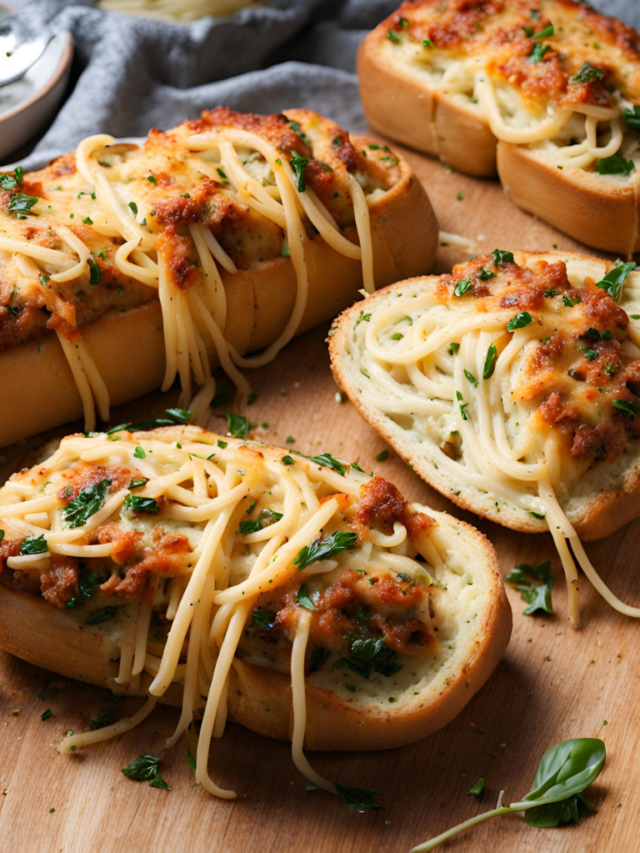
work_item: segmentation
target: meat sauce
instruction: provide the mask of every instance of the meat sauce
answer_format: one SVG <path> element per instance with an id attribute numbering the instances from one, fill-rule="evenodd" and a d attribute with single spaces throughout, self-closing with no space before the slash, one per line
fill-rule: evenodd
<path id="1" fill-rule="evenodd" d="M 511 310 L 514 316 L 521 312 L 529 312 L 535 334 L 525 350 L 523 369 L 513 390 L 514 399 L 535 409 L 537 426 L 542 430 L 554 429 L 561 438 L 564 449 L 576 458 L 612 461 L 625 451 L 629 441 L 640 437 L 640 418 L 635 418 L 640 405 L 640 361 L 631 357 L 623 346 L 629 324 L 628 315 L 605 289 L 588 277 L 580 287 L 572 287 L 564 262 L 537 261 L 530 269 L 514 263 L 495 264 L 493 256 L 482 256 L 455 267 L 439 298 L 458 299 L 452 294 L 458 282 L 470 278 L 472 285 L 467 292 L 478 311 L 489 312 Z M 511 337 L 507 332 L 504 337 L 505 346 Z"/>

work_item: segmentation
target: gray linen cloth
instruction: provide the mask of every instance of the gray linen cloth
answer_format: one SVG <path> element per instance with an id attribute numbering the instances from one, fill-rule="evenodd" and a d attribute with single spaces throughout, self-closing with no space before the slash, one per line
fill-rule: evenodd
<path id="1" fill-rule="evenodd" d="M 246 9 L 227 19 L 205 18 L 185 26 L 102 11 L 94 7 L 94 0 L 18 0 L 19 16 L 33 28 L 46 24 L 54 31 L 70 30 L 74 38 L 75 52 L 71 91 L 52 124 L 26 162 L 32 166 L 73 148 L 82 137 L 102 131 L 117 136 L 145 136 L 150 127 L 169 128 L 188 118 L 197 117 L 202 110 L 224 104 L 243 111 L 276 112 L 293 106 L 313 108 L 353 131 L 366 129 L 354 72 L 357 47 L 367 31 L 398 6 L 400 0 L 267 0 L 266 7 Z M 595 0 L 594 6 L 640 28 L 640 0 Z"/>

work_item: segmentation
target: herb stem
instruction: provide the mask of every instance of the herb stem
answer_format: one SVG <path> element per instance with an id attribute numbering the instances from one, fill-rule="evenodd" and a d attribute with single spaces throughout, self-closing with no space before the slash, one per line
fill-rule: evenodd
<path id="1" fill-rule="evenodd" d="M 481 814 L 464 822 L 441 834 L 413 848 L 409 853 L 425 853 L 425 851 L 430 851 L 454 836 L 484 821 L 503 814 L 511 813 L 513 809 L 509 807 L 500 807 Z"/>

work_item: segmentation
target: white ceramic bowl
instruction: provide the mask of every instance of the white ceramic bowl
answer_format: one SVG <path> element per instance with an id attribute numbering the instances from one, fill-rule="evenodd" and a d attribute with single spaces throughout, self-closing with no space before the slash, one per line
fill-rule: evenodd
<path id="1" fill-rule="evenodd" d="M 73 43 L 69 32 L 64 32 L 55 36 L 49 44 L 42 56 L 21 80 L 0 88 L 0 162 L 4 161 L 43 129 L 51 119 L 63 98 L 70 71 L 73 52 Z M 7 4 L 0 2 L 0 21 L 12 12 L 12 8 Z"/>

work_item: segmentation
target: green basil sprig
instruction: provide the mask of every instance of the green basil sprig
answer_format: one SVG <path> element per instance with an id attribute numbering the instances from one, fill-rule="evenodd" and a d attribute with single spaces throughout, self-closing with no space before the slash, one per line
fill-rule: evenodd
<path id="1" fill-rule="evenodd" d="M 607 273 L 601 281 L 597 282 L 596 286 L 604 290 L 617 302 L 619 302 L 623 285 L 630 273 L 636 270 L 636 263 L 632 261 L 625 263 L 618 259 L 615 267 Z"/>
<path id="2" fill-rule="evenodd" d="M 520 801 L 512 803 L 508 806 L 500 806 L 466 821 L 434 838 L 413 848 L 409 853 L 426 853 L 468 828 L 499 815 L 525 812 L 525 819 L 529 825 L 537 827 L 551 827 L 560 825 L 564 822 L 576 822 L 584 815 L 593 813 L 593 809 L 583 797 L 583 793 L 595 780 L 601 771 L 606 759 L 606 749 L 603 741 L 596 738 L 578 738 L 564 741 L 546 752 L 539 765 L 531 791 Z"/>

